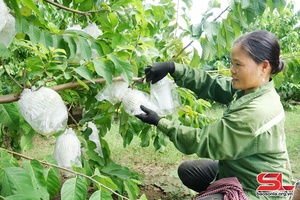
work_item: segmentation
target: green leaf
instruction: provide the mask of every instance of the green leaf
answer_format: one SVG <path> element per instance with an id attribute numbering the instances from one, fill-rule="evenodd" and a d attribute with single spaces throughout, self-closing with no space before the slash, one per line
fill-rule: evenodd
<path id="1" fill-rule="evenodd" d="M 93 193 L 89 199 L 90 200 L 102 200 L 100 199 L 107 200 L 113 200 L 112 193 L 105 189 L 101 189 L 103 190 L 98 190 Z"/>
<path id="2" fill-rule="evenodd" d="M 214 40 L 213 36 L 217 34 L 218 30 L 218 26 L 216 22 L 210 22 L 206 21 L 204 24 L 203 29 L 204 29 L 207 36 L 209 40 L 209 41 L 213 43 L 214 41 Z"/>
<path id="3" fill-rule="evenodd" d="M 41 30 L 39 28 L 32 24 L 30 24 L 28 32 L 29 38 L 30 36 L 30 40 L 33 44 L 37 44 L 40 40 L 41 36 Z"/>
<path id="4" fill-rule="evenodd" d="M 81 4 L 80 2 L 79 10 L 82 11 L 86 12 L 87 11 L 92 10 L 93 6 L 93 0 L 84 0 Z"/>
<path id="5" fill-rule="evenodd" d="M 73 0 L 63 0 L 63 5 L 68 7 L 72 1 Z"/>
<path id="6" fill-rule="evenodd" d="M 156 22 L 160 22 L 162 18 L 163 19 L 165 16 L 164 17 L 165 9 L 163 6 L 157 6 L 153 5 L 152 7 L 152 11 L 154 18 Z"/>
<path id="7" fill-rule="evenodd" d="M 258 0 L 260 1 L 253 0 L 252 2 L 254 9 L 255 13 L 258 15 L 262 15 L 264 12 L 266 8 L 266 6 L 267 0 Z"/>
<path id="8" fill-rule="evenodd" d="M 86 199 L 87 191 L 87 187 L 85 182 L 82 178 L 78 178 L 78 177 L 76 178 L 72 178 L 66 181 L 63 185 L 61 191 L 61 200 L 81 200 Z"/>
<path id="9" fill-rule="evenodd" d="M 60 174 L 58 169 L 54 167 L 47 167 L 49 168 L 45 169 L 45 176 L 47 183 L 47 190 L 50 195 L 50 197 L 53 197 L 59 192 L 60 188 Z M 51 156 L 47 156 L 49 157 L 46 157 L 46 161 L 49 163 L 53 164 L 57 164 L 55 159 Z"/>
<path id="10" fill-rule="evenodd" d="M 126 179 L 130 178 L 131 174 L 130 170 L 126 167 L 121 166 L 113 162 L 111 162 L 106 165 L 108 166 L 104 166 L 101 170 L 101 172 L 103 172 L 110 175 L 111 176 L 116 176 L 122 179 Z"/>
<path id="11" fill-rule="evenodd" d="M 14 130 L 18 130 L 19 126 L 20 115 L 21 115 L 19 111 L 17 103 L 10 103 L 8 104 L 0 104 L 0 123 L 1 123 L 9 128 L 9 129 Z"/>
<path id="12" fill-rule="evenodd" d="M 87 80 L 91 81 L 93 83 L 95 82 L 91 79 L 93 79 L 92 72 L 85 66 L 79 66 L 81 67 L 74 68 L 75 72 Z"/>
<path id="13" fill-rule="evenodd" d="M 80 54 L 84 60 L 85 59 L 86 61 L 90 61 L 90 60 L 92 56 L 92 50 L 86 38 L 80 37 L 79 38 L 79 44 Z"/>
<path id="14" fill-rule="evenodd" d="M 113 182 L 111 178 L 107 176 L 101 175 L 97 167 L 95 170 L 95 172 L 93 178 L 98 182 L 103 185 L 113 190 L 114 191 L 116 191 L 118 188 L 118 186 Z M 100 186 L 99 184 L 98 186 Z"/>
<path id="15" fill-rule="evenodd" d="M 140 198 L 138 199 L 141 200 L 147 200 L 147 198 L 145 194 L 142 194 Z"/>
<path id="16" fill-rule="evenodd" d="M 116 56 L 112 54 L 107 55 L 114 64 L 117 72 L 119 72 L 125 81 L 129 84 L 131 84 L 133 75 L 133 71 L 131 65 L 127 62 L 122 61 L 121 59 Z"/>
<path id="17" fill-rule="evenodd" d="M 21 20 L 19 19 L 21 19 L 21 14 L 19 6 L 16 0 L 10 0 L 10 2 L 12 6 L 12 8 L 15 12 L 18 19 L 18 20 L 15 21 Z"/>
<path id="18" fill-rule="evenodd" d="M 282 12 L 286 5 L 286 1 L 284 0 L 274 0 L 273 2 L 276 8 L 279 12 Z"/>
<path id="19" fill-rule="evenodd" d="M 191 67 L 196 67 L 194 68 L 198 67 L 200 62 L 201 62 L 201 58 L 200 57 L 197 49 L 196 48 L 192 49 L 194 50 L 193 56 L 191 61 L 190 64 Z"/>
<path id="20" fill-rule="evenodd" d="M 69 56 L 69 58 L 74 58 L 76 54 L 77 50 L 77 45 L 73 37 L 69 35 L 63 35 L 63 38 L 66 43 L 67 43 L 69 48 L 67 49 L 67 53 Z"/>
<path id="21" fill-rule="evenodd" d="M 76 76 L 74 76 L 77 82 L 87 90 L 89 90 L 89 86 L 81 80 Z"/>
<path id="22" fill-rule="evenodd" d="M 17 195 L 13 195 L 6 197 L 5 196 L 5 200 L 42 200 L 37 197 L 34 197 L 30 196 L 32 197 L 25 195 L 27 194 L 15 194 Z"/>
<path id="23" fill-rule="evenodd" d="M 25 134 L 21 136 L 21 143 L 20 141 L 21 149 L 22 151 L 29 150 L 33 148 L 32 139 L 33 134 Z"/>
<path id="24" fill-rule="evenodd" d="M 234 31 L 230 25 L 226 20 L 223 20 L 222 27 L 222 34 L 226 40 L 226 50 L 230 51 L 230 50 L 235 39 L 235 36 Z"/>
<path id="25" fill-rule="evenodd" d="M 27 34 L 29 33 L 29 29 L 30 25 L 27 20 L 23 17 L 20 18 L 20 19 L 16 21 L 16 29 L 17 33 L 23 33 Z"/>
<path id="26" fill-rule="evenodd" d="M 199 24 L 192 25 L 190 29 L 192 30 L 190 30 L 191 32 L 191 37 L 195 39 L 199 39 L 201 37 L 203 30 L 203 23 L 199 23 Z"/>
<path id="27" fill-rule="evenodd" d="M 202 49 L 202 59 L 207 60 L 211 60 L 215 54 L 216 50 L 216 45 L 213 44 L 209 42 L 207 38 L 201 38 L 200 41 Z"/>
<path id="28" fill-rule="evenodd" d="M 109 13 L 109 19 L 111 24 L 111 28 L 113 29 L 117 26 L 118 22 L 118 20 L 117 16 L 113 13 L 111 13 L 113 12 Z"/>
<path id="29" fill-rule="evenodd" d="M 143 127 L 141 134 L 140 132 L 139 136 L 141 140 L 140 146 L 143 147 L 148 147 L 150 144 L 152 133 L 150 130 L 151 128 L 151 126 L 146 125 L 144 129 Z"/>
<path id="30" fill-rule="evenodd" d="M 47 191 L 47 184 L 44 175 L 44 169 L 42 165 L 36 160 L 33 160 L 29 161 L 24 161 L 23 164 L 24 167 L 31 177 L 32 182 L 35 187 L 33 188 L 34 190 L 34 192 L 39 199 L 49 199 L 50 196 L 49 195 Z"/>
<path id="31" fill-rule="evenodd" d="M 17 167 L 19 166 L 19 164 L 17 160 L 11 155 L 13 154 L 9 154 L 6 150 L 0 149 L 0 168 Z M 0 181 L 1 183 L 1 179 L 3 176 L 1 177 L 0 175 Z"/>
<path id="32" fill-rule="evenodd" d="M 59 192 L 60 188 L 60 183 L 59 174 L 52 168 L 48 168 L 50 169 L 47 169 L 45 176 L 46 176 L 47 184 L 47 190 L 51 197 L 53 197 Z"/>
<path id="33" fill-rule="evenodd" d="M 43 17 L 37 7 L 33 1 L 34 0 L 24 0 L 24 2 L 23 0 L 24 4 L 35 12 L 41 21 L 45 21 L 43 19 Z"/>
<path id="34" fill-rule="evenodd" d="M 41 33 L 39 43 L 43 44 L 45 47 L 53 47 L 53 40 L 52 36 L 49 32 L 43 31 L 41 31 Z"/>
<path id="35" fill-rule="evenodd" d="M 135 182 L 129 179 L 130 180 L 125 180 L 124 183 L 125 189 L 129 197 L 129 199 L 136 199 L 138 194 L 139 194 L 139 188 Z"/>
<path id="36" fill-rule="evenodd" d="M 244 9 L 248 8 L 251 4 L 250 0 L 241 0 L 241 5 L 242 9 Z"/>
<path id="37" fill-rule="evenodd" d="M 93 63 L 93 65 L 97 74 L 105 79 L 108 84 L 111 85 L 112 83 L 112 76 L 114 68 L 113 67 L 110 63 L 101 59 L 97 59 L 92 61 Z"/>
<path id="38" fill-rule="evenodd" d="M 12 56 L 13 54 L 10 50 L 9 51 L 3 43 L 0 43 L 0 59 L 3 60 L 4 60 Z"/>
<path id="39" fill-rule="evenodd" d="M 37 194 L 34 193 L 35 190 L 30 177 L 27 171 L 21 168 L 17 167 L 9 167 L 3 169 L 4 173 L 3 174 L 1 195 L 4 196 L 8 196 L 16 194 L 20 194 L 25 196 L 30 197 L 33 199 Z"/>

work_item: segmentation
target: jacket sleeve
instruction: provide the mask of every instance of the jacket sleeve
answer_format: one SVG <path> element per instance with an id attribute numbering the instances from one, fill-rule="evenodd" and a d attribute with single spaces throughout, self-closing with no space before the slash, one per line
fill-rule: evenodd
<path id="1" fill-rule="evenodd" d="M 160 120 L 157 127 L 161 131 L 166 134 L 178 150 L 185 154 L 192 154 L 194 153 L 203 158 L 208 158 L 216 160 L 231 160 L 236 159 L 256 153 L 257 139 L 252 135 L 253 131 L 244 120 L 237 116 L 228 116 L 216 121 L 215 122 L 203 127 L 202 129 L 185 126 L 177 119 L 170 121 L 164 118 Z"/>
<path id="2" fill-rule="evenodd" d="M 214 76 L 209 75 L 208 73 L 203 70 L 198 68 L 194 68 L 184 65 L 175 63 L 175 70 L 172 76 L 178 86 L 187 88 L 191 90 L 199 97 L 205 99 L 211 99 L 217 102 L 224 104 L 228 104 L 233 100 L 233 96 L 235 92 L 232 86 L 231 79 L 228 77 L 220 75 Z"/>

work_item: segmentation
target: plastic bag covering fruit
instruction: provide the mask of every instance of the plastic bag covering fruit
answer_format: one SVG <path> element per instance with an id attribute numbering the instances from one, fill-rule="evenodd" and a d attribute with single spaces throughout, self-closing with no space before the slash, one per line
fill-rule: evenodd
<path id="1" fill-rule="evenodd" d="M 96 99 L 99 101 L 107 100 L 108 101 L 112 104 L 120 103 L 122 100 L 123 96 L 127 93 L 129 85 L 125 82 L 122 81 L 118 82 L 114 82 L 110 85 L 107 84 L 96 96 Z"/>
<path id="2" fill-rule="evenodd" d="M 159 110 L 159 115 L 169 115 L 173 113 L 178 106 L 179 105 L 177 100 L 178 96 L 175 86 L 174 82 L 167 77 L 166 77 L 154 84 L 151 84 L 150 89 L 150 100 L 158 106 Z"/>
<path id="3" fill-rule="evenodd" d="M 98 38 L 99 35 L 102 35 L 102 32 L 95 23 L 89 23 L 88 26 L 87 26 L 82 30 L 85 32 L 90 35 L 95 39 Z"/>
<path id="4" fill-rule="evenodd" d="M 101 145 L 99 137 L 99 131 L 96 126 L 93 122 L 87 122 L 87 126 L 92 129 L 92 133 L 89 136 L 89 140 L 92 141 L 96 144 L 96 147 L 95 152 L 99 154 L 98 155 L 102 157 L 103 156 L 102 151 Z"/>
<path id="5" fill-rule="evenodd" d="M 74 131 L 70 128 L 68 128 L 64 133 L 57 138 L 56 143 L 54 148 L 54 152 L 53 156 L 57 162 L 58 166 L 65 167 L 72 167 L 73 163 L 80 167 L 82 166 L 81 161 L 81 144 L 79 140 Z"/>
<path id="6" fill-rule="evenodd" d="M 123 96 L 122 100 L 122 104 L 124 109 L 128 114 L 133 115 L 143 114 L 144 113 L 140 108 L 141 105 L 143 105 L 149 109 L 150 109 L 158 113 L 159 111 L 158 107 L 152 102 L 150 100 L 150 96 L 149 94 L 138 90 L 132 89 L 128 89 L 126 93 L 127 94 Z"/>
<path id="7" fill-rule="evenodd" d="M 68 115 L 67 109 L 63 101 L 58 93 L 50 88 L 43 87 L 38 90 L 32 91 L 29 89 L 24 89 L 18 102 L 19 107 L 21 113 L 24 118 L 32 127 L 35 131 L 43 135 L 50 135 L 65 129 L 67 125 Z"/>
<path id="8" fill-rule="evenodd" d="M 0 0 L 0 43 L 2 43 L 7 47 L 10 45 L 14 38 L 16 34 L 15 25 L 15 18 L 10 14 L 8 9 L 3 1 L 4 0 Z"/>

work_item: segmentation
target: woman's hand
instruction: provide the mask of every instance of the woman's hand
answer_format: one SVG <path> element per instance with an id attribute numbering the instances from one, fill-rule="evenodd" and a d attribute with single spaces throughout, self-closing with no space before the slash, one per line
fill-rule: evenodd
<path id="1" fill-rule="evenodd" d="M 157 113 L 149 109 L 142 105 L 140 106 L 141 110 L 145 112 L 145 114 L 140 114 L 135 116 L 138 118 L 142 121 L 146 123 L 151 124 L 157 126 L 158 123 L 161 118 L 157 115 Z"/>
<path id="2" fill-rule="evenodd" d="M 145 69 L 146 79 L 147 82 L 152 82 L 150 83 L 154 84 L 163 78 L 169 73 L 172 74 L 175 70 L 175 66 L 174 62 L 160 62 L 153 64 L 153 66 L 149 66 Z"/>

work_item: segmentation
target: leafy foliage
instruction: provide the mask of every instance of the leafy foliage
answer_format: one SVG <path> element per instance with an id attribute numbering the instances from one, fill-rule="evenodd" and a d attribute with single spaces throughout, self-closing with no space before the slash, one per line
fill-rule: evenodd
<path id="1" fill-rule="evenodd" d="M 299 20 L 299 13 L 294 14 L 290 3 L 287 8 L 284 0 L 263 1 L 247 0 L 243 1 L 235 0 L 230 1 L 229 6 L 220 16 L 212 19 L 213 13 L 212 8 L 219 8 L 220 4 L 215 0 L 210 1 L 208 11 L 204 13 L 201 21 L 195 25 L 189 24 L 189 17 L 185 15 L 181 16 L 190 28 L 187 30 L 177 23 L 175 5 L 172 0 L 162 0 L 153 5 L 139 0 L 85 0 L 58 0 L 54 2 L 47 0 L 43 1 L 25 0 L 5 0 L 16 20 L 17 34 L 13 42 L 8 48 L 0 43 L 0 73 L 1 77 L 0 92 L 5 97 L 10 94 L 19 93 L 25 88 L 45 86 L 50 87 L 70 84 L 59 93 L 71 112 L 76 108 L 84 111 L 77 122 L 69 125 L 75 129 L 82 144 L 83 168 L 72 166 L 75 176 L 62 183 L 54 160 L 50 157 L 45 163 L 37 160 L 25 161 L 21 163 L 3 149 L 0 152 L 0 194 L 7 199 L 47 199 L 55 196 L 61 188 L 61 199 L 87 199 L 88 186 L 92 186 L 96 190 L 88 199 L 112 199 L 113 192 L 134 199 L 146 199 L 145 195 L 139 196 L 140 175 L 130 171 L 127 167 L 121 166 L 111 160 L 109 145 L 102 137 L 110 131 L 112 123 L 119 123 L 119 131 L 123 138 L 124 147 L 130 143 L 133 137 L 140 137 L 142 146 L 154 145 L 157 150 L 163 150 L 166 144 L 167 138 L 153 127 L 145 124 L 126 113 L 120 104 L 113 105 L 106 101 L 98 102 L 94 97 L 104 86 L 103 81 L 110 85 L 115 77 L 120 76 L 130 84 L 134 83 L 134 77 L 141 77 L 145 67 L 155 62 L 172 60 L 178 62 L 183 62 L 192 66 L 219 70 L 228 69 L 229 63 L 228 55 L 233 41 L 244 32 L 255 29 L 266 29 L 275 33 L 282 42 L 283 51 L 288 70 L 276 82 L 292 82 L 299 85 L 299 79 L 296 75 L 299 68 L 299 50 L 299 28 L 296 24 Z M 31 137 L 36 134 L 20 114 L 16 103 L 0 104 L 0 146 L 20 152 L 32 148 Z M 191 91 L 178 88 L 181 104 L 179 112 L 167 118 L 178 117 L 184 124 L 200 128 L 210 121 L 202 112 L 210 107 L 209 101 L 197 100 Z M 99 156 L 94 150 L 97 146 L 88 139 L 91 129 L 83 129 L 87 121 L 93 121 L 98 127 L 104 156 Z M 183 51 L 182 37 L 189 36 L 201 44 L 202 53 L 195 49 L 191 52 Z M 96 38 L 82 30 L 92 22 L 97 24 L 102 33 Z M 148 93 L 150 84 L 134 84 L 133 86 Z M 185 0 L 182 6 L 184 11 L 191 7 L 191 1 Z M 101 84 L 96 82 L 96 78 L 103 78 Z M 74 26 L 81 26 L 80 30 L 70 28 Z M 80 87 L 72 87 L 77 82 Z M 269 23 L 272 18 L 273 23 Z"/>

